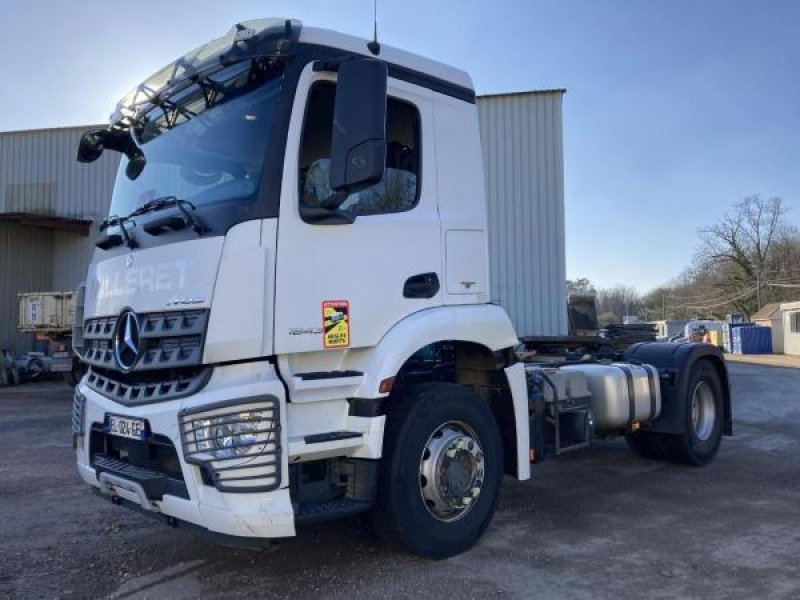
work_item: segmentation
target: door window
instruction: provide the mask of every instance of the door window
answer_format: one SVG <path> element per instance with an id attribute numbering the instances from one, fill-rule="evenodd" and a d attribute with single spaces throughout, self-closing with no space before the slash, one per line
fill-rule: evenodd
<path id="1" fill-rule="evenodd" d="M 408 211 L 418 203 L 420 184 L 420 119 L 418 110 L 410 103 L 389 97 L 387 104 L 386 135 L 387 147 L 386 164 L 382 181 L 362 191 L 352 194 L 341 204 L 339 209 L 354 216 L 372 215 Z M 332 132 L 335 97 L 335 84 L 328 82 L 318 82 L 312 87 L 307 105 L 300 150 L 299 169 L 299 181 L 300 201 L 311 207 L 319 206 L 333 194 L 329 180 Z"/>

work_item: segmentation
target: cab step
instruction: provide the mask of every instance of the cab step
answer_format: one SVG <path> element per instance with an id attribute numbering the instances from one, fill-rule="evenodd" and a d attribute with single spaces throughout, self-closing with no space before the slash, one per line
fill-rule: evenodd
<path id="1" fill-rule="evenodd" d="M 373 506 L 373 502 L 355 500 L 345 498 L 312 504 L 301 504 L 296 507 L 295 512 L 295 522 L 304 524 L 315 523 L 350 517 L 365 513 Z"/>

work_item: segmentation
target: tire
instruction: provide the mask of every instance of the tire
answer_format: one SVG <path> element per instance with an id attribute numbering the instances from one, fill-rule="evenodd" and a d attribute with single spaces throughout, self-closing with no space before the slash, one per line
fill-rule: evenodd
<path id="1" fill-rule="evenodd" d="M 410 386 L 389 400 L 377 502 L 372 516 L 373 524 L 386 541 L 404 546 L 413 553 L 432 559 L 443 559 L 463 552 L 472 547 L 488 527 L 494 514 L 503 474 L 503 446 L 498 426 L 486 402 L 468 386 L 436 382 Z"/>
<path id="2" fill-rule="evenodd" d="M 664 434 L 643 432 L 627 433 L 625 437 L 628 446 L 631 450 L 644 457 L 653 460 L 668 460 L 670 456 L 664 444 Z"/>
<path id="3" fill-rule="evenodd" d="M 41 378 L 45 371 L 45 367 L 43 362 L 37 358 L 33 358 L 27 363 L 26 373 L 29 380 L 35 380 Z"/>
<path id="4" fill-rule="evenodd" d="M 715 457 L 719 449 L 722 439 L 724 415 L 724 396 L 719 374 L 713 364 L 706 360 L 702 360 L 694 365 L 690 374 L 686 398 L 687 408 L 683 435 L 671 436 L 669 449 L 673 461 L 700 466 L 710 463 Z M 713 415 L 708 414 L 707 429 L 701 430 L 696 425 L 693 414 L 693 399 L 699 389 L 705 396 L 703 402 L 713 409 Z"/>
<path id="5" fill-rule="evenodd" d="M 712 363 L 707 360 L 700 360 L 692 367 L 685 396 L 686 410 L 683 434 L 668 434 L 641 432 L 625 435 L 630 448 L 647 458 L 672 461 L 697 466 L 706 465 L 714 459 L 720 447 L 723 431 L 724 407 L 722 383 L 718 372 Z M 697 412 L 693 410 L 698 394 L 703 398 L 697 398 L 697 403 L 703 406 L 701 412 L 705 418 L 697 418 Z"/>

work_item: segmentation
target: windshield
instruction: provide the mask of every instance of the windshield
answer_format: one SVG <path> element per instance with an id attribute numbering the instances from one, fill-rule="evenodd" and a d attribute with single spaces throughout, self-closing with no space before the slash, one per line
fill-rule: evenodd
<path id="1" fill-rule="evenodd" d="M 200 81 L 146 113 L 134 124 L 131 134 L 146 158 L 144 169 L 138 177 L 130 179 L 126 173 L 129 159 L 123 155 L 119 168 L 109 211 L 110 215 L 127 215 L 147 201 L 173 195 L 198 207 L 220 201 L 254 202 L 257 196 L 273 113 L 280 91 L 280 67 L 269 61 L 248 60 L 226 68 Z"/>

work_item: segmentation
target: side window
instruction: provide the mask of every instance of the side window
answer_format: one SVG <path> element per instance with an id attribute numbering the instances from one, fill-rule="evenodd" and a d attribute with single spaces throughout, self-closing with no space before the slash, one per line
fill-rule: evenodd
<path id="1" fill-rule="evenodd" d="M 420 182 L 420 116 L 416 107 L 405 101 L 389 98 L 387 104 L 387 124 L 386 128 L 387 152 L 386 164 L 382 181 L 371 187 L 349 196 L 339 208 L 355 216 L 383 214 L 411 210 L 418 202 Z M 309 206 L 319 206 L 334 193 L 329 185 L 331 143 L 335 95 L 335 84 L 328 82 L 319 82 L 312 87 L 307 105 L 300 149 L 299 166 L 299 179 L 300 201 Z"/>

